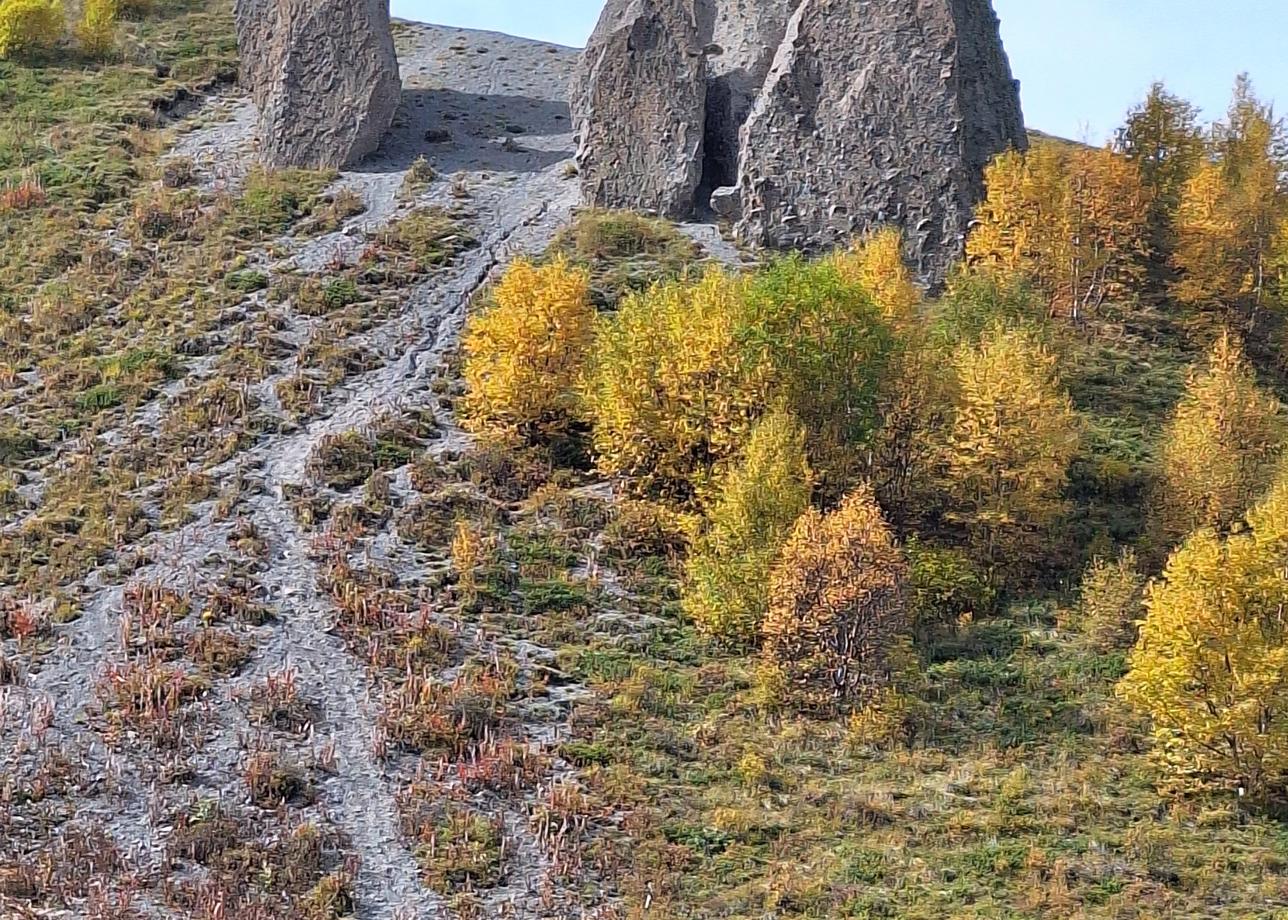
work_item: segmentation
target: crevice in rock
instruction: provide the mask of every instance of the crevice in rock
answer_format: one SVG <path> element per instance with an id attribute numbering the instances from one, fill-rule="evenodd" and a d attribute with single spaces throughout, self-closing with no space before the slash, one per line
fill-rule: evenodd
<path id="1" fill-rule="evenodd" d="M 733 95 L 729 80 L 718 77 L 708 80 L 701 180 L 698 187 L 693 209 L 696 217 L 703 218 L 711 213 L 710 198 L 717 189 L 736 184 L 739 151 L 738 138 L 739 123 L 733 108 Z"/>

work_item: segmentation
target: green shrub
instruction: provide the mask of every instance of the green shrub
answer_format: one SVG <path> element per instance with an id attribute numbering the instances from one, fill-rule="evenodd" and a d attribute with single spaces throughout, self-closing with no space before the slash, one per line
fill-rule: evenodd
<path id="1" fill-rule="evenodd" d="M 747 293 L 747 315 L 740 336 L 764 403 L 780 404 L 797 417 L 809 433 L 807 451 L 824 497 L 836 501 L 859 480 L 865 460 L 864 451 L 878 423 L 877 401 L 880 385 L 890 367 L 895 338 L 869 294 L 858 284 L 846 281 L 831 261 L 810 262 L 794 256 L 778 262 L 754 276 Z"/>
<path id="2" fill-rule="evenodd" d="M 614 308 L 626 294 L 646 291 L 655 284 L 680 278 L 688 268 L 699 260 L 700 252 L 696 244 L 667 221 L 623 211 L 587 210 L 557 236 L 550 249 L 589 271 L 592 303 L 601 308 Z"/>
<path id="3" fill-rule="evenodd" d="M 933 342 L 942 347 L 954 348 L 960 345 L 978 343 L 991 328 L 1012 329 L 1042 324 L 1046 318 L 1046 311 L 1040 295 L 1024 275 L 988 268 L 961 268 L 953 275 L 944 296 L 935 304 L 931 317 L 930 335 Z"/>
<path id="4" fill-rule="evenodd" d="M 844 282 L 833 264 L 791 258 L 748 278 L 711 271 L 698 282 L 665 284 L 628 299 L 617 315 L 600 330 L 585 400 L 594 426 L 594 445 L 601 467 L 608 473 L 628 477 L 640 492 L 684 503 L 707 497 L 725 465 L 739 454 L 754 423 L 768 405 L 779 405 L 797 417 L 810 433 L 808 458 L 833 497 L 852 482 L 863 461 L 862 449 L 875 427 L 877 388 L 887 369 L 894 338 L 862 288 Z"/>
<path id="5" fill-rule="evenodd" d="M 729 643 L 745 646 L 755 645 L 768 604 L 768 583 L 770 568 L 797 519 L 809 505 L 812 476 L 804 452 L 805 433 L 795 419 L 777 411 L 765 417 L 754 429 L 743 457 L 726 478 L 708 519 L 707 527 L 689 560 L 683 602 L 687 614 L 706 632 Z"/>
<path id="6" fill-rule="evenodd" d="M 966 553 L 959 550 L 929 546 L 914 539 L 905 547 L 909 570 L 908 600 L 911 625 L 918 636 L 923 638 L 937 627 L 949 626 L 987 614 L 993 609 L 997 597 L 986 576 Z"/>

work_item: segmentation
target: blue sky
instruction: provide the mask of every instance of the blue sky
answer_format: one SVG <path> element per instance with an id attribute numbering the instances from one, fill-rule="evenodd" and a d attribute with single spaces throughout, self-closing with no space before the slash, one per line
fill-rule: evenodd
<path id="1" fill-rule="evenodd" d="M 1146 92 L 1152 80 L 1164 79 L 1172 90 L 1198 103 L 1209 116 L 1223 112 L 1237 73 L 1249 71 L 1262 97 L 1288 103 L 1288 0 L 995 0 L 1014 70 L 1022 82 L 1026 117 L 1030 127 L 1081 140 L 1103 141 L 1121 121 L 1125 111 Z M 583 44 L 603 4 L 593 0 L 391 0 L 395 16 L 501 31 L 573 45 Z"/>

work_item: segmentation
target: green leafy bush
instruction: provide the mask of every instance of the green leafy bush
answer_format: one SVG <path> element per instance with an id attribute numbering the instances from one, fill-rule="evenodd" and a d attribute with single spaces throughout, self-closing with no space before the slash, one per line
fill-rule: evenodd
<path id="1" fill-rule="evenodd" d="M 965 552 L 955 549 L 929 546 L 913 538 L 906 547 L 909 570 L 909 613 L 912 626 L 917 635 L 923 638 L 937 627 L 949 626 L 987 614 L 993 609 L 997 597 L 986 576 Z"/>
<path id="2" fill-rule="evenodd" d="M 795 419 L 778 411 L 763 418 L 753 432 L 743 457 L 726 478 L 709 516 L 707 527 L 689 560 L 684 596 L 685 611 L 706 632 L 732 644 L 755 645 L 768 604 L 769 570 L 798 517 L 809 507 L 812 475 L 804 454 L 805 433 Z"/>

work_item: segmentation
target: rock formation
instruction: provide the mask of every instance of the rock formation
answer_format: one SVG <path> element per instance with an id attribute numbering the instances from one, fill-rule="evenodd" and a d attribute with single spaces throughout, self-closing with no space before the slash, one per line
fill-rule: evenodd
<path id="1" fill-rule="evenodd" d="M 577 161 L 586 199 L 595 205 L 635 208 L 678 219 L 690 215 L 702 177 L 707 88 L 703 35 L 711 35 L 712 18 L 708 0 L 609 0 L 587 47 L 572 92 L 572 111 L 579 142 Z"/>
<path id="2" fill-rule="evenodd" d="M 824 249 L 881 224 L 896 224 L 906 232 L 908 252 L 925 280 L 937 283 L 960 253 L 974 205 L 983 193 L 983 168 L 997 152 L 1027 146 L 1017 86 L 1011 74 L 990 0 L 609 0 L 584 61 L 573 103 L 586 198 L 597 205 L 652 210 L 675 218 L 709 207 L 731 222 L 744 242 L 780 248 Z"/>
<path id="3" fill-rule="evenodd" d="M 743 216 L 738 235 L 748 242 L 782 248 L 810 248 L 833 245 L 877 224 L 895 224 L 904 230 L 909 253 L 925 279 L 940 280 L 961 252 L 975 203 L 983 196 L 983 168 L 999 151 L 1027 146 L 1018 94 L 1000 39 L 999 25 L 989 0 L 804 0 L 793 17 L 763 89 L 742 130 L 738 176 Z"/>
<path id="4" fill-rule="evenodd" d="M 736 183 L 739 152 L 739 133 L 767 76 L 776 53 L 785 35 L 788 21 L 801 0 L 718 0 L 709 59 L 704 190 L 707 198 L 712 190 Z"/>
<path id="5" fill-rule="evenodd" d="M 391 125 L 401 98 L 402 84 L 391 30 L 388 0 L 236 0 L 235 17 L 243 65 L 242 76 L 260 111 L 260 151 L 263 161 L 270 166 L 335 167 L 353 164 L 375 150 Z"/>

